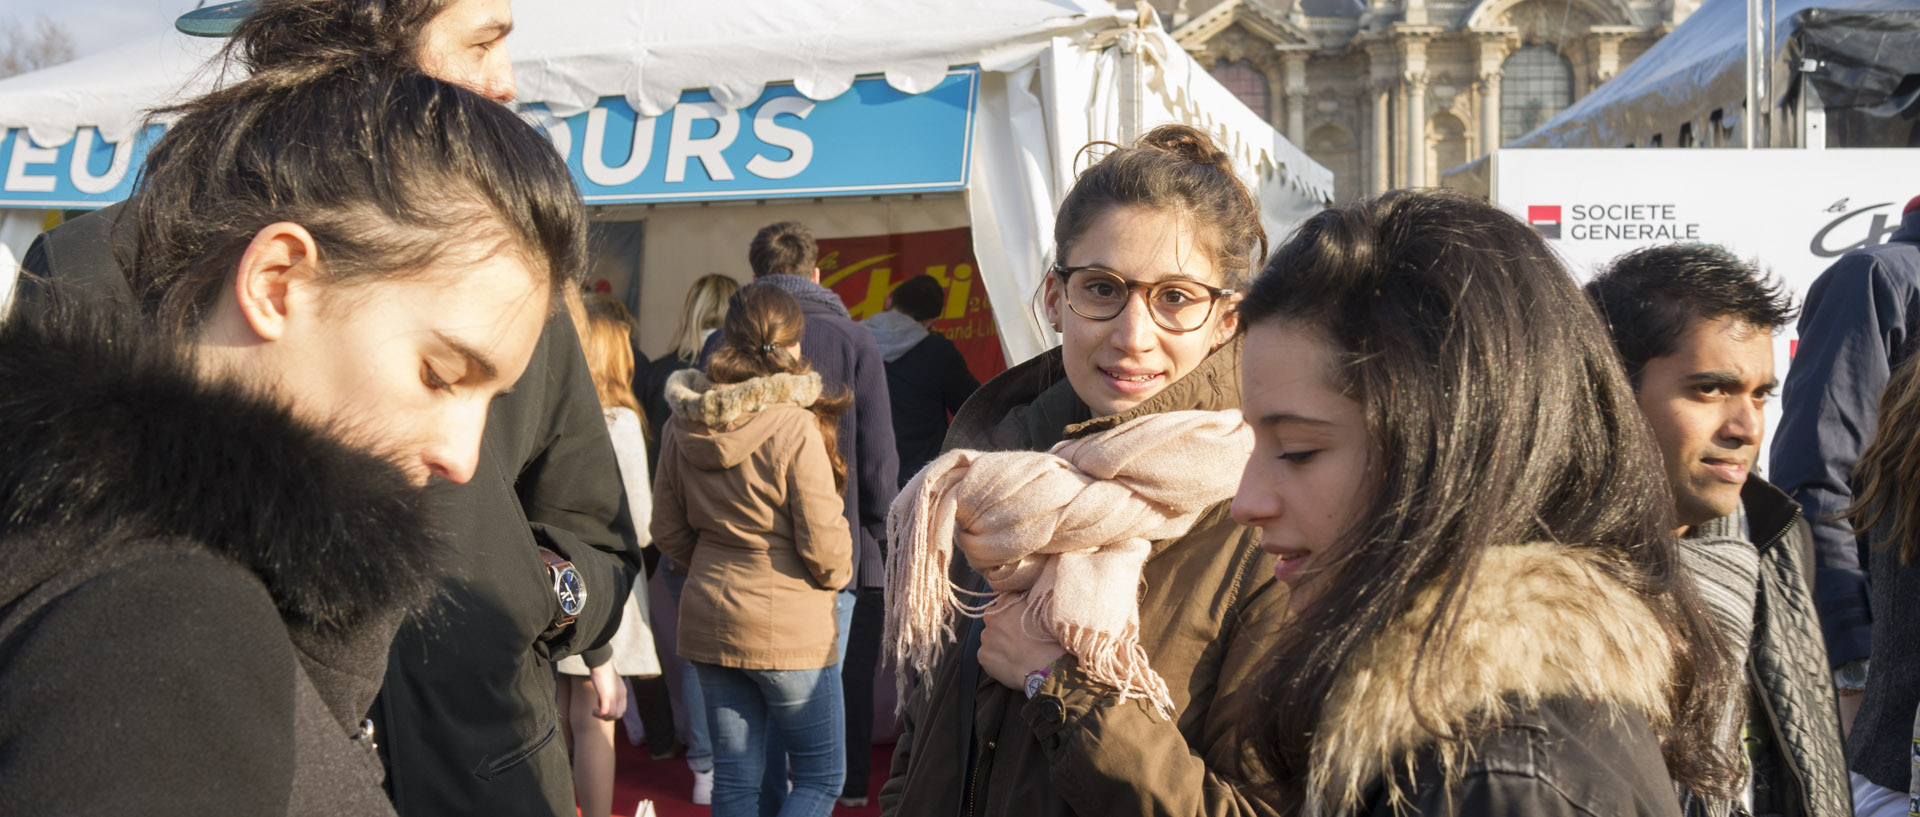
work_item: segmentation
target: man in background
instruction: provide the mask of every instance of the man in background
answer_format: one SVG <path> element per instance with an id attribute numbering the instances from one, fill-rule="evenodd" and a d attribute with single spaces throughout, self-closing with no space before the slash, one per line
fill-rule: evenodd
<path id="1" fill-rule="evenodd" d="M 1750 774 L 1744 793 L 1748 814 L 1845 817 L 1852 814 L 1852 802 L 1821 634 L 1808 588 L 1812 536 L 1797 504 L 1751 471 L 1759 456 L 1764 428 L 1763 408 L 1775 389 L 1773 335 L 1793 317 L 1789 299 L 1750 266 L 1717 246 L 1695 244 L 1652 247 L 1627 254 L 1585 287 L 1608 326 L 1661 453 L 1672 492 L 1684 567 L 1692 574 L 1714 622 L 1723 629 L 1746 678 L 1746 695 L 1730 703 L 1746 715 L 1742 732 L 1725 736 L 1743 744 Z"/>

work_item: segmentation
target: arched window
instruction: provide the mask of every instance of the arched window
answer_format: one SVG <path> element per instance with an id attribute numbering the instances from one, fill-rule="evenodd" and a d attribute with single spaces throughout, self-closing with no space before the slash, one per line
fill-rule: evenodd
<path id="1" fill-rule="evenodd" d="M 1270 121 L 1269 84 L 1266 76 L 1247 59 L 1232 62 L 1222 61 L 1216 64 L 1211 73 L 1221 84 L 1264 120 Z"/>
<path id="2" fill-rule="evenodd" d="M 1335 196 L 1337 202 L 1357 201 L 1362 194 L 1358 143 L 1342 126 L 1330 122 L 1314 127 L 1309 133 L 1305 150 L 1314 159 L 1330 170 L 1334 174 Z"/>
<path id="3" fill-rule="evenodd" d="M 1573 77 L 1570 63 L 1550 45 L 1534 45 L 1521 48 L 1506 59 L 1503 65 L 1501 81 L 1501 141 L 1504 145 L 1543 124 L 1572 103 Z"/>

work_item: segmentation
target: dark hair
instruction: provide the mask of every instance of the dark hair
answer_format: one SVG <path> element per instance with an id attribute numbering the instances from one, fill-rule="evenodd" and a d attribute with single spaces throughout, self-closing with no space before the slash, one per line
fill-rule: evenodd
<path id="1" fill-rule="evenodd" d="M 908 279 L 895 287 L 890 293 L 894 308 L 918 322 L 937 318 L 945 308 L 946 294 L 939 281 L 928 275 L 923 274 Z"/>
<path id="2" fill-rule="evenodd" d="M 790 354 L 787 347 L 800 342 L 804 329 L 804 317 L 796 298 L 773 286 L 749 286 L 740 289 L 730 300 L 722 332 L 725 341 L 713 354 L 709 363 L 709 375 L 715 384 L 729 384 L 780 373 L 803 374 L 814 371 L 805 357 Z M 817 420 L 833 469 L 836 491 L 844 493 L 846 485 L 846 466 L 837 446 L 839 421 L 852 404 L 853 395 L 843 387 L 834 394 L 824 393 L 810 408 Z"/>
<path id="3" fill-rule="evenodd" d="M 1054 237 L 1058 261 L 1064 264 L 1074 246 L 1098 218 L 1116 207 L 1134 206 L 1153 211 L 1174 211 L 1186 215 L 1195 224 L 1197 236 L 1211 253 L 1229 288 L 1244 289 L 1252 265 L 1267 254 L 1267 241 L 1255 199 L 1234 172 L 1228 156 L 1204 132 L 1186 125 L 1169 124 L 1154 128 L 1128 149 L 1102 142 L 1086 147 L 1106 146 L 1114 149 L 1080 175 L 1061 205 L 1055 220 Z"/>
<path id="4" fill-rule="evenodd" d="M 1613 336 L 1631 382 L 1637 386 L 1643 369 L 1650 360 L 1672 354 L 1691 321 L 1729 318 L 1771 334 L 1794 320 L 1795 309 L 1780 283 L 1767 280 L 1759 271 L 1720 246 L 1705 244 L 1674 244 L 1637 249 L 1614 260 L 1608 269 L 1588 283 L 1584 289 Z"/>
<path id="5" fill-rule="evenodd" d="M 1735 679 L 1724 645 L 1683 574 L 1663 463 L 1600 323 L 1550 249 L 1529 226 L 1483 201 L 1448 192 L 1398 192 L 1313 215 L 1275 254 L 1241 306 L 1243 325 L 1274 321 L 1319 334 L 1334 351 L 1336 386 L 1361 405 L 1372 446 L 1369 467 L 1378 490 L 1334 551 L 1341 556 L 1324 570 L 1322 601 L 1283 628 L 1261 688 L 1264 699 L 1247 746 L 1283 786 L 1307 778 L 1313 732 L 1340 674 L 1378 633 L 1409 614 L 1422 591 L 1438 589 L 1438 601 L 1424 627 L 1409 693 L 1418 712 L 1422 680 L 1474 669 L 1446 666 L 1457 615 L 1485 555 L 1495 547 L 1545 541 L 1605 553 L 1595 564 L 1641 596 L 1674 639 L 1673 723 L 1659 728 L 1668 770 L 1697 794 L 1727 795 L 1737 777 L 1735 756 L 1715 740 Z M 1476 735 L 1470 731 L 1436 736 L 1445 741 L 1467 741 Z"/>
<path id="6" fill-rule="evenodd" d="M 420 46 L 428 23 L 455 0 L 259 0 L 255 9 L 237 26 L 224 51 L 227 61 L 236 62 L 251 76 L 282 72 L 295 81 L 330 71 L 345 62 L 371 62 L 395 68 L 417 69 Z"/>
<path id="7" fill-rule="evenodd" d="M 1853 473 L 1853 482 L 1862 487 L 1843 515 L 1850 519 L 1856 537 L 1875 531 L 1874 546 L 1884 548 L 1898 542 L 1900 564 L 1911 564 L 1920 549 L 1920 491 L 1913 488 L 1920 483 L 1920 441 L 1914 437 L 1920 430 L 1920 355 L 1910 355 L 1894 369 L 1879 399 L 1878 420 L 1871 442 L 1861 454 Z M 1885 528 L 1875 532 L 1884 522 Z"/>
<path id="8" fill-rule="evenodd" d="M 187 330 L 198 326 L 216 302 L 255 233 L 273 222 L 295 222 L 311 233 L 322 251 L 322 271 L 332 281 L 415 273 L 459 247 L 467 259 L 514 251 L 558 289 L 584 271 L 586 252 L 583 207 L 566 168 L 547 140 L 506 108 L 461 87 L 415 72 L 364 62 L 348 62 L 296 82 L 279 73 L 256 77 L 159 112 L 179 117 L 150 153 L 129 206 L 137 244 L 128 275 L 136 296 L 162 323 Z"/>
<path id="9" fill-rule="evenodd" d="M 817 261 L 817 248 L 812 234 L 798 222 L 785 221 L 769 225 L 758 231 L 750 244 L 749 263 L 755 278 L 778 274 L 811 276 Z"/>

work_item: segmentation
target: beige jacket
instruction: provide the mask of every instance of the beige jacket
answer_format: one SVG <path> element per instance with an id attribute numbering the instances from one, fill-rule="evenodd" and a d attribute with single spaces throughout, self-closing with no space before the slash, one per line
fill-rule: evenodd
<path id="1" fill-rule="evenodd" d="M 679 616 L 678 654 L 688 660 L 746 669 L 819 669 L 837 662 L 835 593 L 852 578 L 851 541 L 824 442 L 814 415 L 807 408 L 821 396 L 820 376 L 780 374 L 717 387 L 695 369 L 674 373 L 667 382 L 666 397 L 673 416 L 663 428 L 651 526 L 653 542 L 667 556 L 690 567 Z"/>

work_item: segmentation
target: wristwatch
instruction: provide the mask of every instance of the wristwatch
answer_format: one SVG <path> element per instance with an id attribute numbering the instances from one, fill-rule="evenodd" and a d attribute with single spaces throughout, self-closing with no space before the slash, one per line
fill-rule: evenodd
<path id="1" fill-rule="evenodd" d="M 1842 696 L 1857 695 L 1865 690 L 1868 678 L 1869 659 L 1859 659 L 1847 663 L 1835 670 L 1833 676 L 1838 694 Z"/>
<path id="2" fill-rule="evenodd" d="M 586 588 L 575 566 L 570 562 L 553 552 L 541 547 L 540 553 L 545 563 L 560 609 L 560 615 L 551 626 L 558 629 L 572 624 L 583 609 L 587 596 Z"/>

